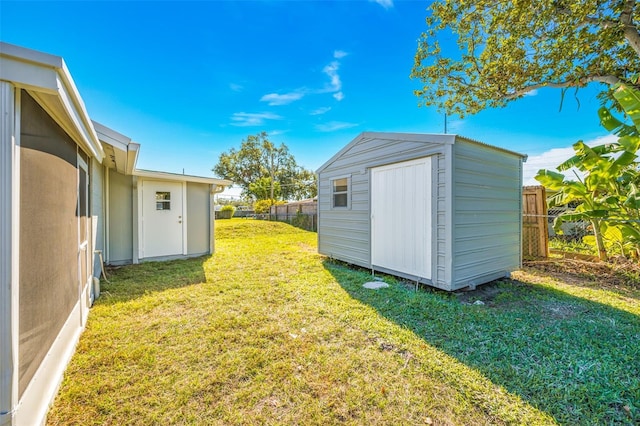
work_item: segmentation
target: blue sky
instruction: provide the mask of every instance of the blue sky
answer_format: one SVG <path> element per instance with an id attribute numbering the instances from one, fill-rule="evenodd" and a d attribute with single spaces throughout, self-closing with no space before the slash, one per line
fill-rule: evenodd
<path id="1" fill-rule="evenodd" d="M 427 1 L 237 1 L 41 2 L 1 0 L 0 5 L 0 40 L 64 57 L 91 117 L 142 144 L 138 168 L 208 176 L 220 153 L 239 146 L 245 136 L 267 130 L 275 144 L 285 142 L 302 166 L 315 170 L 362 131 L 443 133 L 443 116 L 433 108 L 418 107 L 418 100 L 411 92 L 421 84 L 409 78 L 418 39 L 425 26 Z M 448 117 L 448 131 L 529 155 L 524 182 L 540 167 L 554 167 L 571 154 L 570 145 L 578 140 L 593 141 L 608 135 L 597 123 L 598 85 L 578 91 L 580 107 L 569 91 L 560 112 L 560 90 L 542 89 L 501 109 L 492 109 L 464 118 Z"/>

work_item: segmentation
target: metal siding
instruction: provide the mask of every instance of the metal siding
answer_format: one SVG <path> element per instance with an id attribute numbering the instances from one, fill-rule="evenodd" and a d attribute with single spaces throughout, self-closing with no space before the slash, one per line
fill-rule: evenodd
<path id="1" fill-rule="evenodd" d="M 485 278 L 504 272 L 509 272 L 519 267 L 520 234 L 521 213 L 520 208 L 520 157 L 488 146 L 459 140 L 453 147 L 454 154 L 453 187 L 454 198 L 453 253 L 454 270 L 452 289 L 478 284 Z"/>
<path id="2" fill-rule="evenodd" d="M 188 182 L 187 185 L 187 254 L 189 255 L 209 253 L 210 249 L 209 238 L 210 234 L 209 211 L 209 185 Z"/>
<path id="3" fill-rule="evenodd" d="M 436 192 L 439 212 L 446 208 L 440 203 L 446 194 L 446 172 L 442 169 L 445 163 L 443 154 L 445 150 L 444 143 L 434 143 L 403 141 L 400 134 L 398 140 L 364 138 L 356 142 L 319 172 L 318 203 L 319 214 L 318 233 L 318 249 L 320 253 L 343 261 L 365 267 L 371 267 L 370 214 L 370 201 L 369 197 L 370 185 L 368 168 L 396 163 L 437 154 L 435 178 L 438 185 Z M 335 178 L 351 175 L 351 193 L 352 201 L 350 210 L 331 209 L 331 195 L 330 181 Z M 446 231 L 440 228 L 436 232 L 437 243 L 434 245 L 439 248 L 446 244 Z M 445 272 L 432 268 L 433 279 L 444 283 Z M 442 254 L 438 248 L 438 255 Z"/>
<path id="4" fill-rule="evenodd" d="M 108 231 L 109 233 L 109 262 L 117 264 L 131 263 L 133 259 L 133 181 L 132 176 L 127 176 L 110 169 L 109 172 L 109 219 L 110 223 Z"/>
<path id="5" fill-rule="evenodd" d="M 91 161 L 90 180 L 90 209 L 92 221 L 92 235 L 93 239 L 91 252 L 93 257 L 93 275 L 98 278 L 101 274 L 100 257 L 95 254 L 95 250 L 102 250 L 104 253 L 104 230 L 105 232 L 104 223 L 105 218 L 103 190 L 104 188 L 104 167 L 96 160 Z"/>

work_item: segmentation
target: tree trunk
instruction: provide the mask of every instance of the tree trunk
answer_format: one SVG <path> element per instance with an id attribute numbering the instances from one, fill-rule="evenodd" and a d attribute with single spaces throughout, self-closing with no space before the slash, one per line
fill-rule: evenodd
<path id="1" fill-rule="evenodd" d="M 602 261 L 607 261 L 608 259 L 607 253 L 604 244 L 600 227 L 600 219 L 592 219 L 591 222 L 594 230 L 594 234 L 599 258 Z"/>

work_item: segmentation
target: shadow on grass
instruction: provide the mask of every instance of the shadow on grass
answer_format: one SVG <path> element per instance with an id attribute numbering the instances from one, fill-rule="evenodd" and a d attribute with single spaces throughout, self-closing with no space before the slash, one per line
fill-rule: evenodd
<path id="1" fill-rule="evenodd" d="M 110 267 L 106 270 L 110 284 L 101 279 L 101 294 L 95 304 L 108 305 L 132 300 L 147 294 L 206 282 L 206 278 L 203 266 L 210 256 L 203 256 L 195 258 L 156 262 L 145 262 L 140 264 L 115 267 Z"/>
<path id="2" fill-rule="evenodd" d="M 534 406 L 554 416 L 559 422 L 567 424 L 638 424 L 640 420 L 640 318 L 627 312 L 530 283 L 511 280 L 487 284 L 461 297 L 440 291 L 425 290 L 415 291 L 392 278 L 386 279 L 392 287 L 375 291 L 364 289 L 361 285 L 371 278 L 368 271 L 356 270 L 326 259 L 324 266 L 352 297 L 374 308 L 383 316 L 397 324 L 412 331 L 426 342 L 480 372 L 493 382 L 518 395 Z M 485 304 L 472 304 L 479 299 Z"/>

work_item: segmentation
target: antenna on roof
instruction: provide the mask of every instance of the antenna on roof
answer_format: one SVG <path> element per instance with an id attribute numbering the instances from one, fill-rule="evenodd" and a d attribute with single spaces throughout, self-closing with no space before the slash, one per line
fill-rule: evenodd
<path id="1" fill-rule="evenodd" d="M 444 116 L 444 134 L 447 134 L 447 114 L 445 111 Z"/>
<path id="2" fill-rule="evenodd" d="M 183 176 L 185 174 L 185 170 L 183 167 Z M 446 134 L 446 131 L 445 132 Z"/>

